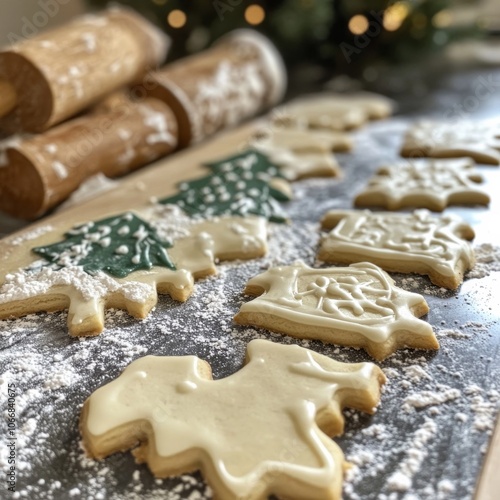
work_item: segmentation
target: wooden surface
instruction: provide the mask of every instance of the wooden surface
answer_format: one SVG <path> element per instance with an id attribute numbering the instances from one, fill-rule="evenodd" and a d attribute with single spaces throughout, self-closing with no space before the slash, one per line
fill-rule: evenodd
<path id="1" fill-rule="evenodd" d="M 10 112 L 15 106 L 17 102 L 17 97 L 15 89 L 6 81 L 0 79 L 0 117 L 2 117 Z"/>
<path id="2" fill-rule="evenodd" d="M 479 480 L 475 498 L 477 500 L 497 500 L 500 495 L 500 423 L 497 421 L 495 432 L 492 438 Z"/>

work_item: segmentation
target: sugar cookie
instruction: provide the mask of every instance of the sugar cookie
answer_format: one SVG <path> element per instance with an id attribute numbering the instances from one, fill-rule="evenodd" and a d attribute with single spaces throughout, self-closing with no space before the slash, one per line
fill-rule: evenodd
<path id="1" fill-rule="evenodd" d="M 428 312 L 428 305 L 421 295 L 405 291 L 394 286 L 393 280 L 381 269 L 370 263 L 359 263 L 344 267 L 313 269 L 302 263 L 273 268 L 249 280 L 244 293 L 258 297 L 242 305 L 235 319 L 236 323 L 261 327 L 300 338 L 318 339 L 324 342 L 363 348 L 376 359 L 382 360 L 400 348 L 406 347 L 428 349 L 437 349 L 439 345 L 430 325 L 417 318 Z"/>
<path id="2" fill-rule="evenodd" d="M 330 263 L 349 263 L 365 261 L 373 262 L 388 271 L 428 275 L 432 283 L 445 288 L 455 289 L 462 283 L 464 273 L 473 267 L 475 262 L 474 253 L 468 241 L 474 238 L 473 228 L 454 215 L 433 216 L 426 210 L 422 209 L 409 214 L 399 214 L 383 212 L 333 210 L 326 214 L 322 222 L 323 229 L 331 231 L 322 239 L 318 254 L 319 260 Z"/>
<path id="3" fill-rule="evenodd" d="M 379 400 L 380 386 L 386 381 L 383 372 L 371 363 L 345 364 L 298 346 L 282 345 L 263 340 L 253 340 L 248 344 L 246 364 L 239 372 L 220 380 L 212 380 L 211 365 L 195 356 L 169 357 L 149 356 L 133 361 L 117 379 L 95 391 L 84 404 L 80 424 L 84 446 L 91 457 L 100 459 L 117 452 L 135 448 L 133 452 L 138 462 L 146 462 L 156 477 L 168 477 L 200 469 L 217 498 L 228 500 L 239 499 L 263 500 L 274 494 L 284 498 L 338 500 L 341 496 L 343 469 L 345 465 L 342 450 L 329 438 L 343 433 L 344 418 L 341 409 L 346 406 L 372 413 Z"/>
<path id="4" fill-rule="evenodd" d="M 176 300 L 185 301 L 191 295 L 195 279 L 216 273 L 215 260 L 262 257 L 266 252 L 266 221 L 260 217 L 231 217 L 193 222 L 184 228 L 184 235 L 172 242 L 160 241 L 153 227 L 132 212 L 78 226 L 62 235 L 50 232 L 33 241 L 36 246 L 33 251 L 46 259 L 35 261 L 30 246 L 19 249 L 11 239 L 2 243 L 5 252 L 11 252 L 11 262 L 15 270 L 0 278 L 0 319 L 16 317 L 41 311 L 55 311 L 68 309 L 68 332 L 74 336 L 98 335 L 104 328 L 104 309 L 109 308 L 125 309 L 136 318 L 145 318 L 157 302 L 157 293 L 167 294 Z"/>
<path id="5" fill-rule="evenodd" d="M 308 177 L 329 176 L 341 176 L 341 170 L 333 154 L 336 150 L 343 152 L 352 150 L 352 140 L 347 134 L 339 132 L 326 132 L 308 129 L 278 127 L 268 126 L 257 130 L 249 143 L 253 147 L 268 156 L 270 160 L 277 164 L 286 178 L 290 180 L 295 180 Z"/>
<path id="6" fill-rule="evenodd" d="M 293 126 L 306 127 L 338 131 L 353 129 L 360 127 L 370 120 L 385 118 L 391 114 L 395 103 L 384 96 L 365 92 L 350 94 L 326 93 L 309 95 L 290 102 L 285 106 L 279 109 L 288 119 L 288 123 Z"/>
<path id="7" fill-rule="evenodd" d="M 416 158 L 429 156 L 445 158 L 462 157 L 470 157 L 479 163 L 500 165 L 500 121 L 496 120 L 473 122 L 469 121 L 455 122 L 421 121 L 414 125 L 407 131 L 401 151 L 402 156 Z"/>
<path id="8" fill-rule="evenodd" d="M 361 207 L 380 206 L 390 210 L 396 210 L 404 207 L 425 208 L 436 211 L 442 211 L 449 205 L 489 205 L 490 197 L 476 185 L 484 180 L 474 168 L 474 164 L 472 160 L 464 158 L 456 160 L 414 160 L 380 168 L 377 173 L 369 182 L 365 189 L 357 195 L 354 202 L 356 206 Z"/>

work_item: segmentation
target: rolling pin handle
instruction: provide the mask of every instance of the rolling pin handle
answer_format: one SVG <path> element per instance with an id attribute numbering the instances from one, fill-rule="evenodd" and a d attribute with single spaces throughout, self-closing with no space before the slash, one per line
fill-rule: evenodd
<path id="1" fill-rule="evenodd" d="M 0 79 L 0 118 L 6 115 L 16 107 L 17 101 L 17 94 L 15 89 L 8 81 Z"/>

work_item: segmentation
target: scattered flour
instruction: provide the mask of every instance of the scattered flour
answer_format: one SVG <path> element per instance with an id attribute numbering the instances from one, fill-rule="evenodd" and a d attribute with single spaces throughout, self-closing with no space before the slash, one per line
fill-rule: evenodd
<path id="1" fill-rule="evenodd" d="M 24 242 L 36 239 L 45 234 L 53 230 L 53 227 L 50 225 L 44 225 L 30 231 L 23 231 L 22 234 L 11 237 L 6 238 L 4 241 L 12 246 L 18 246 L 24 243 Z"/>
<path id="2" fill-rule="evenodd" d="M 500 271 L 500 247 L 489 243 L 484 243 L 474 248 L 476 263 L 473 269 L 467 273 L 466 277 L 480 279 L 489 276 L 492 272 L 496 272 Z"/>
<path id="3" fill-rule="evenodd" d="M 443 385 L 439 385 L 436 391 L 425 390 L 406 397 L 402 407 L 404 411 L 409 412 L 413 409 L 442 404 L 459 398 L 461 395 L 460 390 Z"/>
<path id="4" fill-rule="evenodd" d="M 58 207 L 57 211 L 61 211 L 80 204 L 85 201 L 91 200 L 101 194 L 116 188 L 119 184 L 119 181 L 110 179 L 101 173 L 99 173 L 85 180 L 76 191 L 74 191 L 68 199 Z"/>
<path id="5" fill-rule="evenodd" d="M 79 292 L 85 301 L 104 298 L 111 293 L 117 293 L 134 302 L 145 302 L 154 292 L 153 286 L 143 283 L 129 281 L 120 283 L 102 271 L 91 276 L 78 266 L 70 266 L 57 270 L 47 267 L 41 267 L 37 270 L 25 271 L 19 271 L 6 275 L 4 284 L 0 288 L 0 304 L 18 300 L 24 300 L 44 294 L 51 288 L 57 286 L 67 286 Z"/>

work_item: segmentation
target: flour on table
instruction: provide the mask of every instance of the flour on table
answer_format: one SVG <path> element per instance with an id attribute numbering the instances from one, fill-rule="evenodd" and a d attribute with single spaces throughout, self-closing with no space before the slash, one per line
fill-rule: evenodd
<path id="1" fill-rule="evenodd" d="M 103 193 L 111 190 L 115 188 L 119 185 L 119 181 L 110 179 L 101 173 L 100 173 L 88 178 L 80 185 L 76 191 L 74 191 L 68 199 L 58 207 L 57 211 L 61 211 L 80 204 L 84 202 L 92 199 Z"/>

